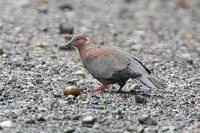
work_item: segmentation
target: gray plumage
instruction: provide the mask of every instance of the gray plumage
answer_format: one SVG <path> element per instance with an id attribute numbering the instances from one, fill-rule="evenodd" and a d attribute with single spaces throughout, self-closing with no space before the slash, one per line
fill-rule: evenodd
<path id="1" fill-rule="evenodd" d="M 117 47 L 95 47 L 97 48 L 92 48 L 86 53 L 88 53 L 86 57 L 84 58 L 83 63 L 86 68 L 92 75 L 98 79 L 104 79 L 114 83 L 122 82 L 124 84 L 130 78 L 134 79 L 136 81 L 141 84 L 151 88 L 160 88 L 163 86 L 153 78 L 151 77 L 150 73 L 151 73 L 140 61 L 124 50 Z"/>

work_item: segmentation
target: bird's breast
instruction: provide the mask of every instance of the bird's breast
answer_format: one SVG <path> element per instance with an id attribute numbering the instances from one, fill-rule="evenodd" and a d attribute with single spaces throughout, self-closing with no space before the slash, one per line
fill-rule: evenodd
<path id="1" fill-rule="evenodd" d="M 91 55 L 87 55 L 86 57 L 82 59 L 83 64 L 87 69 L 88 67 L 88 66 L 92 64 L 95 59 L 99 57 Z"/>

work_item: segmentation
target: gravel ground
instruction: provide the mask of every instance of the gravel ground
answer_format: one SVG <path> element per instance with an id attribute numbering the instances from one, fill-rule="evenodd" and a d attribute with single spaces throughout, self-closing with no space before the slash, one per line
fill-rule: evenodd
<path id="1" fill-rule="evenodd" d="M 184 4 L 179 4 L 174 0 L 75 0 L 17 0 L 0 0 L 0 109 L 0 133 L 52 132 L 79 133 L 97 132 L 130 133 L 134 132 L 145 133 L 150 133 L 159 132 L 170 133 L 174 132 L 181 133 L 185 133 L 200 132 L 200 128 L 196 128 L 200 122 L 200 68 L 200 0 L 191 0 Z M 125 93 L 91 93 L 91 87 L 99 84 L 83 67 L 80 61 L 77 51 L 71 50 L 64 50 L 60 48 L 65 42 L 63 33 L 73 34 L 78 34 L 82 33 L 88 36 L 95 44 L 104 45 L 116 45 L 125 49 L 140 59 L 146 66 L 152 70 L 155 78 L 164 83 L 166 87 L 161 90 L 151 89 L 140 87 L 131 79 L 123 89 Z M 81 90 L 81 94 L 77 97 L 71 95 L 67 96 L 63 96 L 63 89 L 68 86 L 73 84 L 77 85 Z M 112 89 L 111 85 L 108 89 Z"/>

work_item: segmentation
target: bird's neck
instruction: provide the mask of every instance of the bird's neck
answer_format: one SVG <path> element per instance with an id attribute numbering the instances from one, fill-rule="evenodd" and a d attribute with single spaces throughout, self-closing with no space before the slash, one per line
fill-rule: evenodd
<path id="1" fill-rule="evenodd" d="M 80 56 L 83 62 L 83 59 L 85 59 L 88 49 L 91 47 L 90 43 L 85 42 L 87 43 L 86 44 L 81 46 L 81 47 L 78 48 Z"/>

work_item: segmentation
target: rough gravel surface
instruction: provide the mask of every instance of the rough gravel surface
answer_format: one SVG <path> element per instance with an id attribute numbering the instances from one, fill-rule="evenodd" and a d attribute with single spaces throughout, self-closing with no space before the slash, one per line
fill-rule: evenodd
<path id="1" fill-rule="evenodd" d="M 188 0 L 186 5 L 178 3 L 174 0 L 81 0 L 0 0 L 0 109 L 0 133 L 25 133 L 29 132 L 36 133 L 42 132 L 55 133 L 89 133 L 112 133 L 170 133 L 174 132 L 181 133 L 185 133 L 200 132 L 200 0 Z M 68 34 L 86 34 L 95 44 L 104 45 L 116 45 L 123 48 L 139 58 L 146 66 L 152 70 L 155 78 L 165 84 L 165 88 L 161 90 L 151 89 L 140 87 L 131 79 L 123 89 L 125 93 L 92 93 L 91 88 L 99 84 L 83 67 L 76 50 L 64 50 L 60 47 L 65 44 L 65 36 Z M 77 96 L 63 96 L 63 89 L 70 85 L 77 85 L 81 90 L 81 95 Z M 110 86 L 107 90 L 111 90 L 114 86 Z"/>

